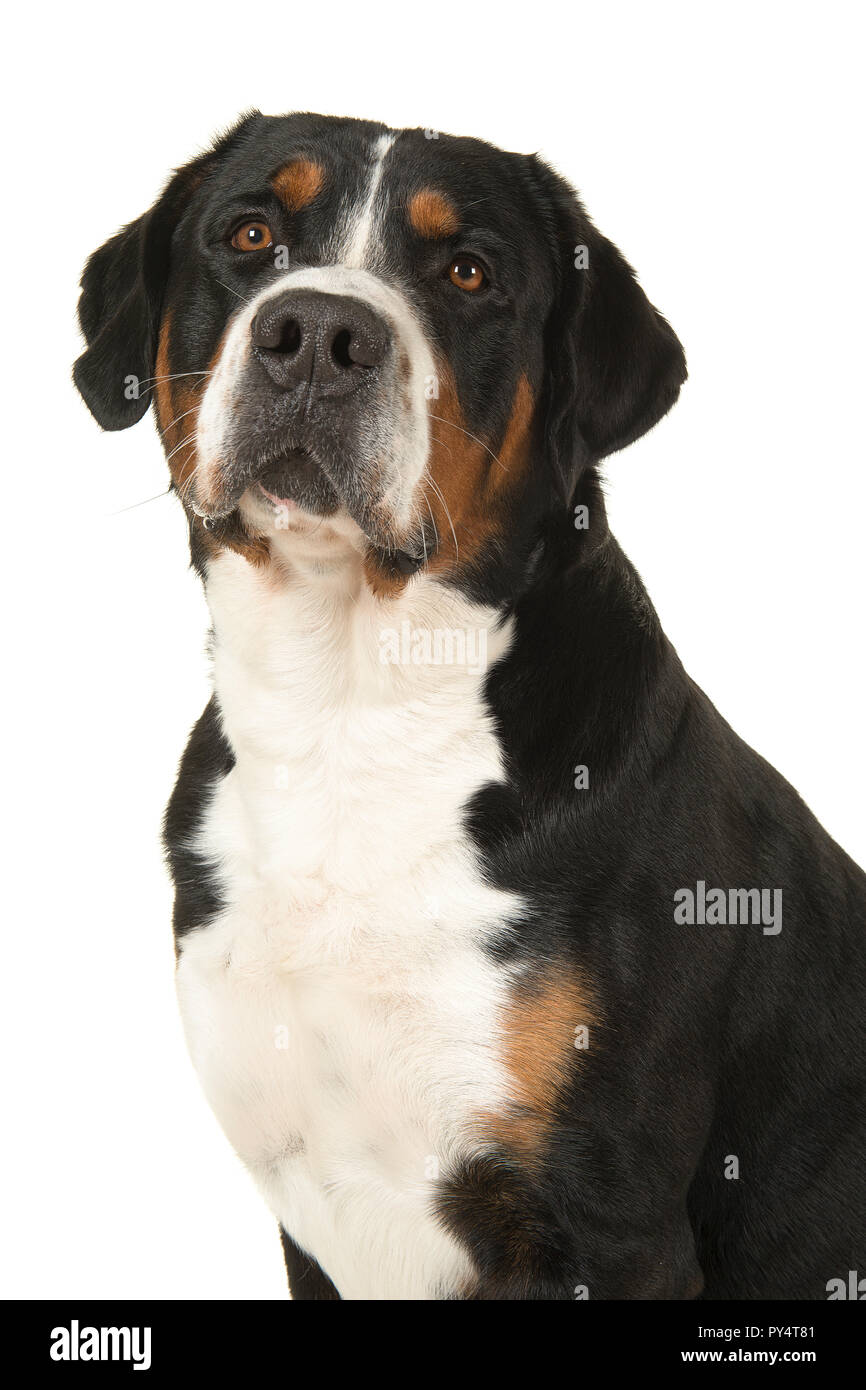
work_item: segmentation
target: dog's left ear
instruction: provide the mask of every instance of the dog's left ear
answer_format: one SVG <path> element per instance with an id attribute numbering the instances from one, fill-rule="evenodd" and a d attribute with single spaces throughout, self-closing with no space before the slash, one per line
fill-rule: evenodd
<path id="1" fill-rule="evenodd" d="M 530 156 L 530 166 L 545 211 L 557 275 L 556 302 L 547 326 L 546 345 L 547 366 L 545 424 L 548 448 L 559 487 L 568 503 L 583 468 L 630 444 L 656 424 L 675 402 L 687 374 L 684 349 L 669 324 L 647 299 L 632 269 L 616 247 L 594 227 L 573 189 L 536 156 Z"/>
<path id="2" fill-rule="evenodd" d="M 145 415 L 151 400 L 163 296 L 168 275 L 172 237 L 187 202 L 229 148 L 237 144 L 260 113 L 251 112 L 211 149 L 176 172 L 153 207 L 108 241 L 88 259 L 82 278 L 78 310 L 80 326 L 88 347 L 75 362 L 72 379 L 102 429 L 119 430 L 133 425 Z"/>

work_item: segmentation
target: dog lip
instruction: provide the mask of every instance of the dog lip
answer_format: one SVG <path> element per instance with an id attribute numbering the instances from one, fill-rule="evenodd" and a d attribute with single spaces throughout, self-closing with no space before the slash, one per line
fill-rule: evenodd
<path id="1" fill-rule="evenodd" d="M 284 490 L 290 494 L 294 492 L 293 484 L 299 479 L 320 473 L 320 465 L 311 451 L 304 447 L 292 446 L 260 462 L 253 472 L 252 479 L 260 492 L 274 505 L 293 506 L 292 496 L 284 496 Z"/>
<path id="2" fill-rule="evenodd" d="M 235 504 L 219 506 L 213 505 L 207 509 L 201 506 L 194 498 L 189 498 L 189 505 L 194 515 L 200 519 L 208 528 L 212 523 L 225 520 L 235 510 Z"/>

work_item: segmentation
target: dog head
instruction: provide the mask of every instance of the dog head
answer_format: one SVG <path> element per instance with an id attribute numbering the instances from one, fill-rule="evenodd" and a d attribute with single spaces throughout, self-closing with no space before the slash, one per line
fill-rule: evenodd
<path id="1" fill-rule="evenodd" d="M 75 366 L 75 381 L 96 419 L 106 430 L 129 427 L 154 403 L 173 482 L 188 512 L 196 552 L 228 544 L 254 563 L 267 562 L 273 544 L 349 543 L 362 550 L 372 586 L 398 587 L 420 567 L 455 583 L 477 583 L 488 567 L 530 539 L 546 514 L 569 506 L 582 471 L 647 431 L 673 405 L 686 374 L 682 347 L 614 246 L 595 229 L 571 188 L 537 157 L 506 153 L 478 140 L 308 114 L 273 118 L 254 113 L 173 177 L 154 207 L 95 252 L 84 271 L 79 312 L 87 347 Z"/>

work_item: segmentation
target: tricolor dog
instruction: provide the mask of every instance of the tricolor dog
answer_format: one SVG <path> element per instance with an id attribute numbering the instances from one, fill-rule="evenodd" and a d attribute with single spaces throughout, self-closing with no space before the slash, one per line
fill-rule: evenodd
<path id="1" fill-rule="evenodd" d="M 615 247 L 591 223 L 572 189 L 538 157 L 503 152 L 477 140 L 305 114 L 274 118 L 253 113 L 172 178 L 156 205 L 93 254 L 83 274 L 80 319 L 86 343 L 74 379 L 99 424 L 112 431 L 135 424 L 152 404 L 212 617 L 213 696 L 190 737 L 164 827 L 176 895 L 177 986 L 189 1049 L 211 1106 L 279 1223 L 294 1299 L 818 1299 L 866 1262 L 863 1083 L 866 1006 L 866 879 L 781 777 L 737 737 L 683 670 L 637 575 L 608 530 L 597 465 L 655 425 L 674 403 L 687 374 L 682 346 Z"/>

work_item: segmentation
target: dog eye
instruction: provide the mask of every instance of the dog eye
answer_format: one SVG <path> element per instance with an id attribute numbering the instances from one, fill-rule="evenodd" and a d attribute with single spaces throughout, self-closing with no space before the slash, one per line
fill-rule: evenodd
<path id="1" fill-rule="evenodd" d="M 452 283 L 464 291 L 475 292 L 482 288 L 486 282 L 487 278 L 483 269 L 475 260 L 467 256 L 462 256 L 455 259 L 450 265 L 449 274 Z"/>
<path id="2" fill-rule="evenodd" d="M 250 221 L 242 224 L 232 235 L 231 244 L 237 250 L 245 252 L 257 250 L 271 246 L 274 242 L 271 230 L 266 223 L 259 221 Z"/>

